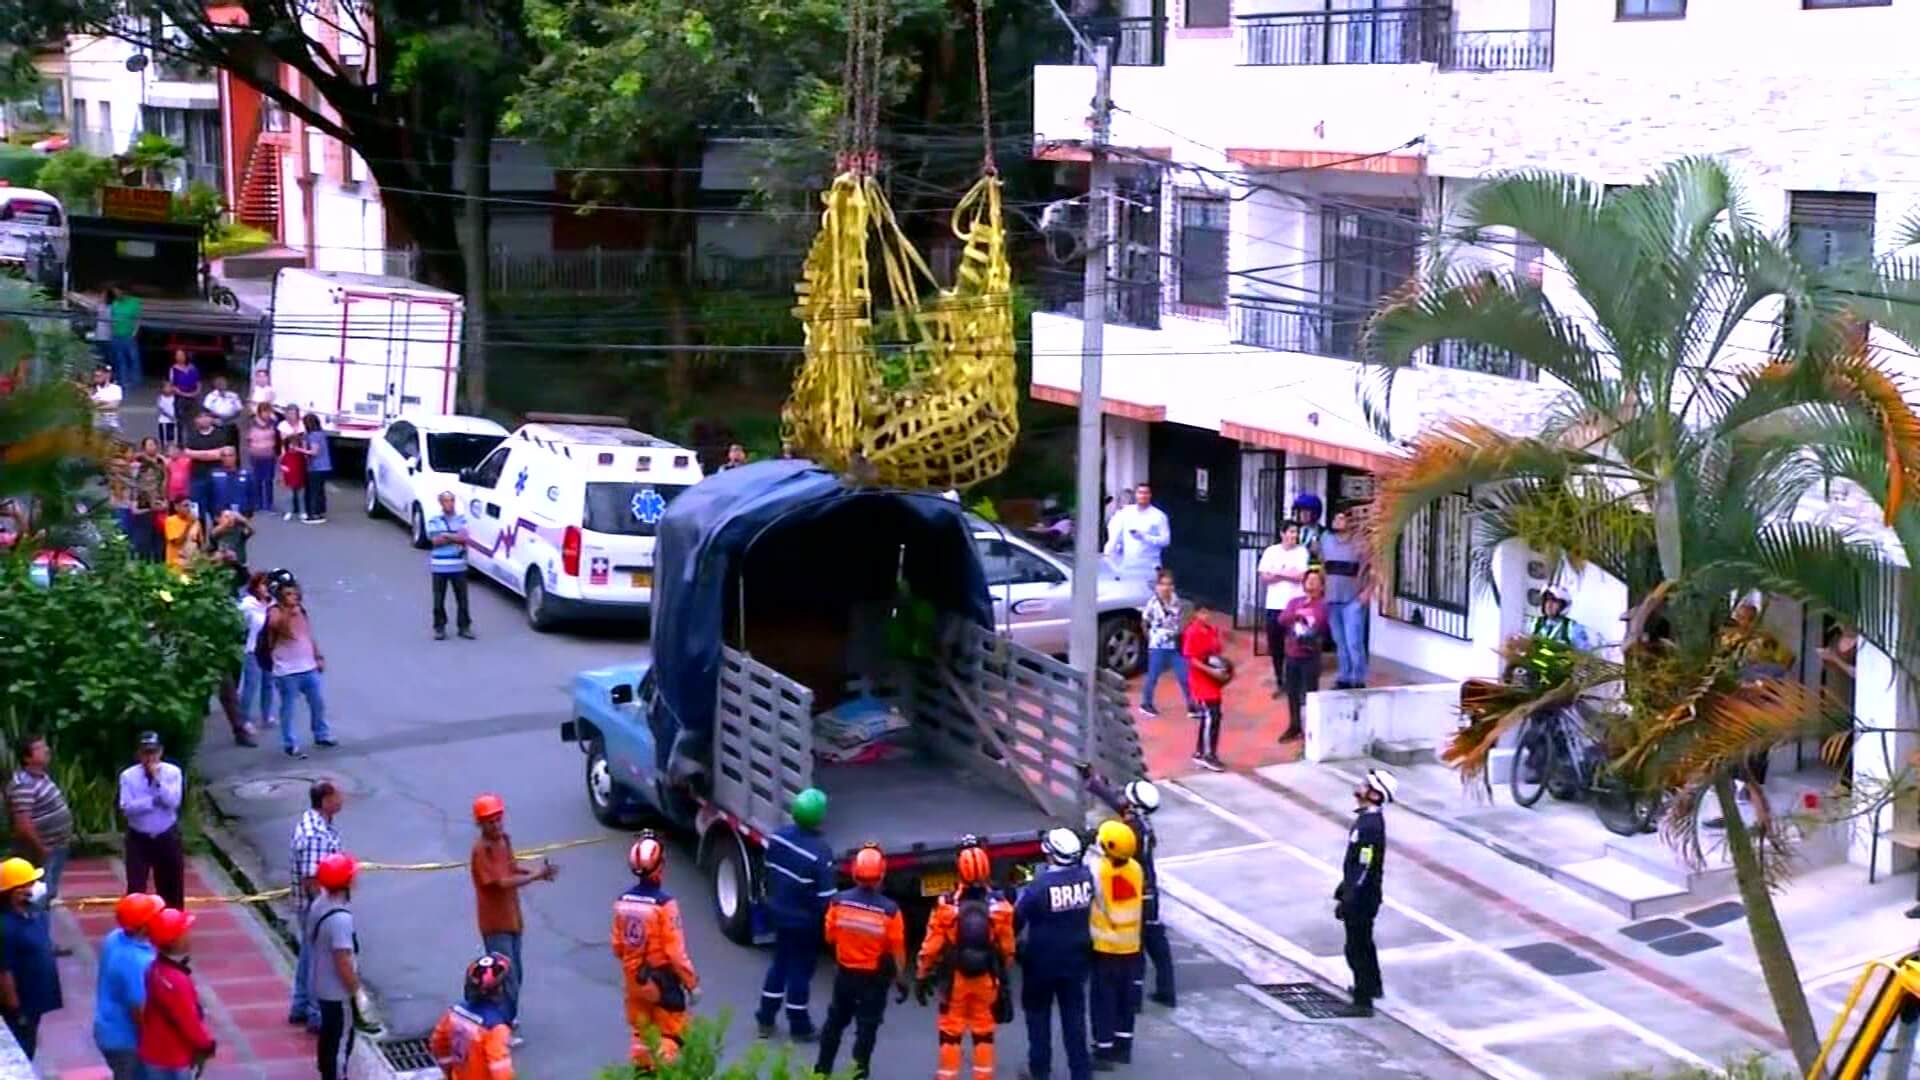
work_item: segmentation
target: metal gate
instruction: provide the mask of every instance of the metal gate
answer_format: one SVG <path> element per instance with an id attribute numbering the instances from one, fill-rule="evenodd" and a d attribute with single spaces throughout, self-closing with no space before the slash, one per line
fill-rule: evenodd
<path id="1" fill-rule="evenodd" d="M 1257 562 L 1265 549 L 1277 542 L 1283 507 L 1284 453 L 1263 450 L 1242 452 L 1242 473 L 1244 485 L 1238 541 L 1238 600 L 1234 614 L 1234 627 L 1241 630 L 1259 630 L 1264 624 L 1264 588 L 1258 580 Z M 1256 655 L 1264 651 L 1264 636 L 1255 634 Z"/>

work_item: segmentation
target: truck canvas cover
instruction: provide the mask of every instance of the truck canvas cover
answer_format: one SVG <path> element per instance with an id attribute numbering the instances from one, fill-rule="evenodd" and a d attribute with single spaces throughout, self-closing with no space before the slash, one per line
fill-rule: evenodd
<path id="1" fill-rule="evenodd" d="M 742 593 L 769 587 L 804 587 L 809 602 L 825 608 L 846 604 L 848 597 L 891 593 L 899 569 L 916 597 L 940 611 L 992 629 L 991 602 L 962 505 L 933 494 L 850 486 L 834 473 L 804 460 L 782 460 L 751 464 L 714 474 L 672 500 L 658 527 L 651 617 L 655 695 L 654 728 L 662 755 L 659 766 L 678 777 L 700 769 L 705 761 L 714 722 L 722 643 L 734 643 L 728 621 Z M 779 568 L 807 567 L 804 583 L 778 571 L 749 575 L 743 589 L 739 576 L 750 554 L 777 551 Z M 901 561 L 870 557 L 876 546 L 898 546 Z"/>

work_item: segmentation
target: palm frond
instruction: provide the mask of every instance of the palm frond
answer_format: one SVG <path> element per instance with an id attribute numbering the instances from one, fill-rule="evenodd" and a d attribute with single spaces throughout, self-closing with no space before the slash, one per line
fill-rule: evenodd
<path id="1" fill-rule="evenodd" d="M 1622 674 L 1619 666 L 1591 654 L 1575 654 L 1574 667 L 1566 679 L 1546 688 L 1483 680 L 1470 680 L 1462 686 L 1460 708 L 1463 722 L 1441 753 L 1441 761 L 1460 772 L 1463 783 L 1484 782 L 1487 764 L 1500 738 L 1538 713 L 1568 707 L 1583 694 L 1618 682 Z"/>

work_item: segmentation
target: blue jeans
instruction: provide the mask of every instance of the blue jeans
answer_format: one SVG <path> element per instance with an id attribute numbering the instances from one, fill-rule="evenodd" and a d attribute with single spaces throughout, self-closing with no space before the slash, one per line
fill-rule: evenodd
<path id="1" fill-rule="evenodd" d="M 256 512 L 271 512 L 274 508 L 274 478 L 278 468 L 277 460 L 272 456 L 264 457 L 250 457 L 248 462 L 250 485 L 250 497 L 246 500 Z"/>
<path id="2" fill-rule="evenodd" d="M 1354 600 L 1328 603 L 1329 625 L 1337 653 L 1336 681 L 1353 687 L 1365 686 L 1369 661 L 1367 641 L 1368 606 L 1364 602 Z"/>
<path id="3" fill-rule="evenodd" d="M 506 983 L 503 989 L 504 1014 L 509 1025 L 517 1021 L 518 1003 L 524 972 L 521 947 L 523 935 L 519 933 L 500 932 L 482 935 L 483 948 L 489 953 L 499 953 L 507 957 L 510 963 Z"/>
<path id="4" fill-rule="evenodd" d="M 40 867 L 44 872 L 42 880 L 46 885 L 46 892 L 41 905 L 42 910 L 47 910 L 59 894 L 60 882 L 70 854 L 70 847 L 63 845 L 49 849 L 45 862 Z"/>
<path id="5" fill-rule="evenodd" d="M 113 337 L 108 344 L 108 353 L 116 382 L 124 388 L 132 387 L 140 380 L 140 355 L 135 339 L 130 337 Z"/>
<path id="6" fill-rule="evenodd" d="M 301 942 L 300 953 L 296 956 L 289 1012 L 289 1022 L 302 1021 L 309 1031 L 317 1031 L 320 1024 L 320 1015 L 317 1001 L 310 996 L 310 974 L 309 965 L 312 958 L 308 953 L 308 938 L 307 918 L 312 908 L 310 904 L 297 908 L 299 925 L 297 929 Z"/>
<path id="7" fill-rule="evenodd" d="M 1155 691 L 1162 674 L 1171 670 L 1188 711 L 1192 711 L 1194 705 L 1189 684 L 1187 661 L 1176 648 L 1150 648 L 1148 652 L 1147 665 L 1142 691 L 1141 707 L 1149 709 L 1153 708 Z"/>
<path id="8" fill-rule="evenodd" d="M 278 720 L 284 748 L 290 751 L 298 749 L 298 743 L 294 733 L 293 724 L 296 694 L 305 697 L 309 713 L 310 732 L 315 742 L 332 740 L 326 720 L 320 673 L 316 670 L 289 675 L 273 677 L 275 691 L 279 697 Z"/>
<path id="9" fill-rule="evenodd" d="M 263 727 L 272 719 L 273 679 L 262 670 L 255 656 L 250 651 L 244 658 L 240 682 L 239 697 L 240 711 L 243 721 Z M 257 718 L 254 710 L 257 704 Z"/>
<path id="10" fill-rule="evenodd" d="M 790 1033 L 804 1036 L 815 1030 L 809 1013 L 810 983 L 821 944 L 822 929 L 811 926 L 790 928 L 776 927 L 772 961 L 765 981 L 755 1020 L 762 1025 L 772 1025 L 784 999 Z"/>

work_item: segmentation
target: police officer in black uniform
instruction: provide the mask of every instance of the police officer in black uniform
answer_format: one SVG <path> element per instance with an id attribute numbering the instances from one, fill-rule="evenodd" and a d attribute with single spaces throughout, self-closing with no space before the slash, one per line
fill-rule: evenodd
<path id="1" fill-rule="evenodd" d="M 1058 1002 L 1069 1080 L 1090 1080 L 1092 1068 L 1088 1042 L 1086 990 L 1091 963 L 1092 941 L 1089 921 L 1094 889 L 1093 875 L 1082 861 L 1083 842 L 1071 829 L 1055 828 L 1045 835 L 1042 846 L 1052 866 L 1022 889 L 1014 914 L 1022 964 L 1021 1003 L 1028 1029 L 1028 1065 L 1019 1073 L 1023 1080 L 1049 1080 L 1052 1042 L 1049 1023 L 1052 1005 Z"/>
<path id="2" fill-rule="evenodd" d="M 1141 866 L 1145 880 L 1143 902 L 1142 951 L 1153 966 L 1155 987 L 1150 997 L 1152 1001 L 1171 1009 L 1178 1006 L 1169 938 L 1159 912 L 1155 855 L 1157 842 L 1150 819 L 1161 803 L 1160 793 L 1152 782 L 1143 778 L 1134 780 L 1117 790 L 1083 763 L 1081 771 L 1090 791 L 1132 827 L 1140 844 L 1135 859 Z M 1141 969 L 1142 981 L 1136 984 L 1137 991 L 1144 990 L 1144 964 Z"/>
<path id="3" fill-rule="evenodd" d="M 1363 784 L 1354 790 L 1357 806 L 1354 823 L 1350 829 L 1341 882 L 1334 894 L 1336 916 L 1345 926 L 1345 955 L 1354 979 L 1350 1004 L 1343 1014 L 1352 1017 L 1372 1017 L 1374 1000 L 1383 995 L 1377 952 L 1373 938 L 1374 925 L 1382 900 L 1382 881 L 1386 848 L 1383 806 L 1394 801 L 1398 781 L 1383 769 L 1369 769 Z"/>

